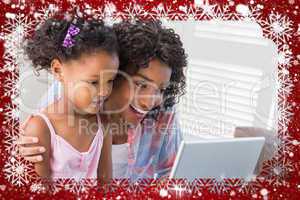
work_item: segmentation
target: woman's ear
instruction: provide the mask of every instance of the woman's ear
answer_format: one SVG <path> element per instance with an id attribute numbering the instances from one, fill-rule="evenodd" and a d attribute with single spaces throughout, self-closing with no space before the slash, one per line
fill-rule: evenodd
<path id="1" fill-rule="evenodd" d="M 60 61 L 57 59 L 53 59 L 51 63 L 51 71 L 54 76 L 58 81 L 63 82 L 64 79 L 62 67 L 63 67 L 61 61 Z"/>

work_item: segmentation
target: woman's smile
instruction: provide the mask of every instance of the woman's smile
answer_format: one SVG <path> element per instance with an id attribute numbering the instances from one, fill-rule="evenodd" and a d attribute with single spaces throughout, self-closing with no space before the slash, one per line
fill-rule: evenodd
<path id="1" fill-rule="evenodd" d="M 132 111 L 139 120 L 142 120 L 144 117 L 148 112 L 149 111 L 145 111 L 138 108 L 131 104 L 129 106 L 131 111 Z"/>

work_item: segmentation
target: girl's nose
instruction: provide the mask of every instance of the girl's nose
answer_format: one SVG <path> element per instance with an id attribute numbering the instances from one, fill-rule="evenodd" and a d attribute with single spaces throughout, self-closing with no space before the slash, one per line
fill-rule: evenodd
<path id="1" fill-rule="evenodd" d="M 108 85 L 104 87 L 100 87 L 99 90 L 98 95 L 102 98 L 107 98 L 111 93 L 112 89 L 112 85 Z"/>

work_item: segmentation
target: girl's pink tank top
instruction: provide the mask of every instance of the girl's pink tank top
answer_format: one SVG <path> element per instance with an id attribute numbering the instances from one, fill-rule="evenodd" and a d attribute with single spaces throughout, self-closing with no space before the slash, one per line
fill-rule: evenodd
<path id="1" fill-rule="evenodd" d="M 51 137 L 51 154 L 50 159 L 51 175 L 52 179 L 63 178 L 73 178 L 77 180 L 84 178 L 97 178 L 97 170 L 101 152 L 103 141 L 103 133 L 101 127 L 101 123 L 99 114 L 97 114 L 98 130 L 87 152 L 80 152 L 64 139 L 60 136 L 56 134 L 54 128 L 51 123 L 49 119 L 44 113 L 39 113 L 35 115 L 39 115 L 46 123 L 50 131 Z"/>

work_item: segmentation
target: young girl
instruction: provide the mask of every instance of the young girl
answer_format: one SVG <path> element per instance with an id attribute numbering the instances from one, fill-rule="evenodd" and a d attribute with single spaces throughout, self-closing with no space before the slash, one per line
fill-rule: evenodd
<path id="1" fill-rule="evenodd" d="M 112 29 L 104 25 L 103 22 L 78 18 L 71 21 L 55 19 L 48 20 L 36 30 L 35 34 L 28 42 L 25 47 L 26 52 L 36 71 L 44 69 L 52 73 L 57 80 L 60 81 L 63 87 L 63 91 L 60 98 L 30 118 L 24 129 L 25 135 L 34 136 L 38 137 L 40 145 L 45 146 L 42 162 L 36 163 L 34 168 L 41 177 L 54 179 L 59 178 L 73 178 L 77 179 L 86 178 L 96 178 L 109 179 L 111 176 L 111 135 L 107 134 L 103 134 L 100 120 L 98 112 L 104 100 L 110 95 L 114 78 L 116 76 L 119 64 L 117 39 Z"/>

